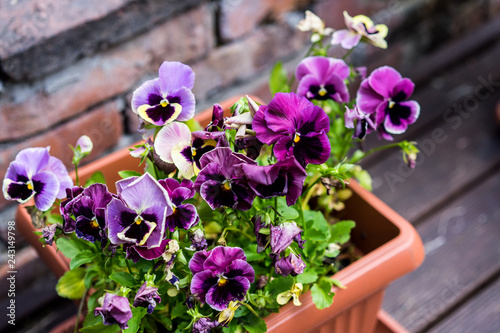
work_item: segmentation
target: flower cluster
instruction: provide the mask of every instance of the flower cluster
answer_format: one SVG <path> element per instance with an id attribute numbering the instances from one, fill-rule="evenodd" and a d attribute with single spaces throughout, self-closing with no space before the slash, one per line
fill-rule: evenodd
<path id="1" fill-rule="evenodd" d="M 415 85 L 391 67 L 381 67 L 366 76 L 366 68 L 356 68 L 342 60 L 326 56 L 332 44 L 351 49 L 363 41 L 385 49 L 387 27 L 373 24 L 366 16 L 351 17 L 344 12 L 347 29 L 334 32 L 310 11 L 297 28 L 313 32 L 310 53 L 297 66 L 292 80 L 277 67 L 271 77 L 272 87 L 281 87 L 267 104 L 246 96 L 227 109 L 217 104 L 213 106 L 211 122 L 204 127 L 192 121 L 195 109 L 194 86 L 195 74 L 188 65 L 166 61 L 159 67 L 159 77 L 144 83 L 133 93 L 131 105 L 141 122 L 140 131 L 146 138 L 131 151 L 145 171 L 120 170 L 120 180 L 106 186 L 98 173 L 80 185 L 78 167 L 81 159 L 91 152 L 93 144 L 87 136 L 80 138 L 74 148 L 75 186 L 62 162 L 49 154 L 49 148 L 29 148 L 20 152 L 8 168 L 3 183 L 3 194 L 8 199 L 27 205 L 33 199 L 36 213 L 46 225 L 40 234 L 48 245 L 54 243 L 71 260 L 70 269 L 58 282 L 57 291 L 62 297 L 87 299 L 88 312 L 83 323 L 91 331 L 100 331 L 113 324 L 117 329 L 155 331 L 160 324 L 170 331 L 188 329 L 198 333 L 215 330 L 264 332 L 266 325 L 262 318 L 293 299 L 293 304 L 299 306 L 301 293 L 310 289 L 319 309 L 332 304 L 331 288 L 336 282 L 328 277 L 343 267 L 336 258 L 342 252 L 348 257 L 349 232 L 356 225 L 351 221 L 339 221 L 334 211 L 342 208 L 341 200 L 349 190 L 341 188 L 352 178 L 364 179 L 363 185 L 368 187 L 366 172 L 354 164 L 374 151 L 399 146 L 409 167 L 414 167 L 418 150 L 412 142 L 394 143 L 364 152 L 361 144 L 368 134 L 376 131 L 381 139 L 392 140 L 417 120 L 420 110 L 419 103 L 410 99 Z M 331 38 L 331 43 L 323 43 L 325 38 Z M 289 83 L 297 80 L 296 89 Z"/>

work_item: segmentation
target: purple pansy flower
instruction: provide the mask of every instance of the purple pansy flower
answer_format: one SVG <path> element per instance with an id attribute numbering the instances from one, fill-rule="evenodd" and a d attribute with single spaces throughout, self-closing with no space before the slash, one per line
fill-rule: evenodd
<path id="1" fill-rule="evenodd" d="M 195 206 L 188 203 L 183 205 L 183 201 L 193 198 L 195 194 L 194 185 L 192 181 L 185 179 L 180 183 L 176 180 L 171 178 L 158 181 L 167 191 L 171 200 L 173 209 L 172 214 L 166 217 L 166 226 L 171 232 L 175 231 L 175 227 L 181 228 L 187 230 L 199 222 L 199 217 Z"/>
<path id="2" fill-rule="evenodd" d="M 65 198 L 65 194 L 66 188 L 72 187 L 73 183 L 65 167 L 61 161 L 55 157 L 49 155 L 50 146 L 45 148 L 28 148 L 23 150 L 18 153 L 14 161 L 10 163 L 3 181 L 3 191 L 4 197 L 8 200 L 15 200 L 21 203 L 25 203 L 34 198 L 36 208 L 42 211 L 48 211 L 57 198 L 61 199 Z"/>
<path id="3" fill-rule="evenodd" d="M 274 152 L 279 161 L 293 155 L 303 167 L 309 163 L 318 164 L 326 162 L 330 155 L 331 147 L 326 133 L 329 132 L 330 125 L 329 118 L 323 110 L 305 98 L 292 93 L 276 93 L 269 105 L 261 105 L 255 116 L 252 127 L 260 141 L 269 145 L 275 144 L 274 148 Z"/>
<path id="4" fill-rule="evenodd" d="M 301 234 L 302 230 L 299 228 L 295 222 L 286 222 L 282 224 L 277 226 L 271 226 L 270 234 L 271 240 L 270 244 L 273 253 L 278 254 L 287 248 L 294 240 L 297 241 L 298 245 L 302 248 L 305 241 L 301 239 Z"/>
<path id="5" fill-rule="evenodd" d="M 131 177 L 121 180 L 116 183 L 118 198 L 113 198 L 108 205 L 106 212 L 106 220 L 108 224 L 108 237 L 113 244 L 128 244 L 133 246 L 137 250 L 144 247 L 146 252 L 157 250 L 162 243 L 164 236 L 166 216 L 171 215 L 173 210 L 168 193 L 148 172 L 140 177 Z"/>
<path id="6" fill-rule="evenodd" d="M 75 202 L 74 199 L 84 191 L 84 188 L 79 186 L 74 186 L 74 187 L 66 189 L 66 199 L 61 202 L 60 208 L 60 212 L 63 218 L 63 230 L 66 234 L 75 231 L 76 226 L 76 222 L 74 218 L 73 220 L 72 213 L 72 207 Z"/>
<path id="7" fill-rule="evenodd" d="M 133 306 L 136 307 L 143 307 L 147 308 L 147 314 L 151 314 L 156 306 L 157 303 L 161 302 L 161 299 L 158 293 L 158 288 L 153 286 L 148 286 L 146 281 L 139 289 L 134 299 Z"/>
<path id="8" fill-rule="evenodd" d="M 193 333 L 208 333 L 212 331 L 212 329 L 221 325 L 217 320 L 212 320 L 208 318 L 204 317 L 203 317 L 194 323 L 193 328 Z"/>
<path id="9" fill-rule="evenodd" d="M 190 237 L 191 243 L 191 247 L 197 251 L 205 250 L 207 248 L 208 244 L 203 231 L 202 229 L 196 229 L 192 234 Z"/>
<path id="10" fill-rule="evenodd" d="M 289 275 L 295 276 L 303 273 L 304 269 L 306 268 L 306 264 L 302 260 L 300 256 L 298 258 L 295 254 L 291 253 L 290 255 L 277 260 L 275 264 L 275 270 L 277 274 L 280 274 L 285 277 Z"/>
<path id="11" fill-rule="evenodd" d="M 256 165 L 256 162 L 242 154 L 232 152 L 230 148 L 221 147 L 213 150 L 202 157 L 201 162 L 202 169 L 195 182 L 195 188 L 212 209 L 223 206 L 246 211 L 251 208 L 255 195 L 248 185 L 248 181 L 244 175 L 241 166 L 245 164 Z"/>
<path id="12" fill-rule="evenodd" d="M 249 185 L 260 198 L 271 198 L 277 196 L 282 196 L 286 195 L 286 199 L 288 206 L 294 205 L 302 191 L 304 182 L 307 175 L 304 169 L 293 156 L 291 156 L 272 165 L 265 166 L 247 165 L 242 166 L 248 180 Z"/>
<path id="13" fill-rule="evenodd" d="M 346 103 L 349 102 L 349 93 L 345 81 L 350 75 L 350 68 L 343 60 L 328 57 L 312 56 L 304 59 L 300 62 L 296 70 L 296 77 L 299 82 L 298 84 L 297 93 L 299 96 L 303 96 L 309 99 L 323 100 L 332 99 L 338 102 Z"/>
<path id="14" fill-rule="evenodd" d="M 213 104 L 212 119 L 210 123 L 205 127 L 205 131 L 212 132 L 222 130 L 226 129 L 225 128 L 224 119 L 224 111 L 221 105 L 217 104 Z"/>
<path id="15" fill-rule="evenodd" d="M 191 286 L 191 291 L 196 298 L 203 303 L 207 302 L 209 306 L 218 311 L 226 309 L 230 301 L 242 301 L 252 282 L 253 284 L 255 277 L 255 272 L 251 265 L 246 262 L 246 257 L 243 250 L 237 247 L 227 247 L 219 246 L 209 251 L 200 251 L 195 253 L 189 263 L 189 267 L 193 275 Z"/>
<path id="16" fill-rule="evenodd" d="M 112 195 L 104 184 L 95 183 L 86 188 L 69 202 L 65 202 L 64 206 L 61 205 L 61 213 L 64 217 L 65 225 L 70 226 L 75 226 L 75 230 L 77 237 L 82 238 L 93 243 L 97 240 L 102 242 L 106 240 L 106 233 L 105 212 L 107 204 L 111 201 Z M 68 188 L 68 197 L 80 192 L 77 186 L 70 190 Z"/>
<path id="17" fill-rule="evenodd" d="M 190 67 L 179 62 L 172 62 L 164 61 L 160 67 L 159 72 L 159 78 L 147 81 L 134 91 L 131 102 L 133 111 L 138 114 L 141 118 L 157 126 L 162 126 L 175 120 L 182 121 L 186 121 L 190 119 L 194 116 L 195 106 L 195 99 L 191 90 L 194 85 L 195 74 Z"/>
<path id="18" fill-rule="evenodd" d="M 142 258 L 149 260 L 153 260 L 158 258 L 162 256 L 166 249 L 170 240 L 171 239 L 164 239 L 158 247 L 153 247 L 149 249 L 145 246 L 138 246 L 130 244 L 124 244 L 123 247 L 126 253 L 126 258 L 132 260 L 135 264 Z"/>
<path id="19" fill-rule="evenodd" d="M 360 111 L 366 113 L 374 115 L 375 123 L 384 138 L 388 139 L 392 139 L 391 134 L 400 134 L 406 131 L 408 126 L 416 121 L 420 112 L 420 105 L 415 101 L 411 100 L 407 100 L 413 92 L 414 84 L 410 79 L 401 77 L 400 73 L 388 66 L 383 66 L 373 71 L 368 78 L 362 81 L 357 97 L 356 103 Z"/>
<path id="20" fill-rule="evenodd" d="M 128 327 L 127 323 L 133 316 L 131 311 L 129 302 L 128 298 L 109 293 L 105 293 L 104 299 L 102 307 L 96 307 L 94 313 L 95 316 L 101 315 L 103 319 L 103 323 L 106 325 L 110 325 L 117 324 L 122 329 L 127 329 Z"/>
<path id="21" fill-rule="evenodd" d="M 180 175 L 186 178 L 191 178 L 199 173 L 201 168 L 200 159 L 205 153 L 214 149 L 219 144 L 225 144 L 225 132 L 213 132 L 199 131 L 191 133 L 187 125 L 176 122 L 164 126 L 158 133 L 155 143 L 155 151 L 163 162 L 175 164 L 179 171 Z"/>
<path id="22" fill-rule="evenodd" d="M 360 111 L 358 107 L 354 105 L 353 109 L 349 109 L 346 105 L 346 111 L 344 115 L 345 125 L 346 128 L 351 128 L 355 129 L 353 135 L 353 139 L 363 139 L 367 134 L 376 129 L 376 126 L 373 121 L 370 117 L 370 114 Z M 353 122 L 356 121 L 356 123 Z"/>

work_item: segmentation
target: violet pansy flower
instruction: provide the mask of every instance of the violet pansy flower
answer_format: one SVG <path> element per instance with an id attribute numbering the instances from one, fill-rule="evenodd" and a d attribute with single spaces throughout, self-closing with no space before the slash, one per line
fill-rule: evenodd
<path id="1" fill-rule="evenodd" d="M 137 292 L 136 296 L 134 298 L 133 307 L 143 307 L 147 308 L 147 314 L 151 314 L 156 306 L 157 303 L 161 302 L 161 299 L 158 293 L 158 288 L 153 286 L 148 286 L 146 281 L 144 282 Z"/>
<path id="2" fill-rule="evenodd" d="M 345 49 L 351 49 L 357 45 L 363 37 L 368 42 L 375 46 L 383 49 L 387 48 L 387 43 L 384 38 L 387 36 L 388 30 L 387 26 L 383 24 L 374 25 L 373 21 L 365 15 L 359 15 L 352 17 L 345 11 L 343 11 L 345 23 L 348 29 L 338 30 L 333 33 L 331 44 L 336 45 L 340 44 Z"/>
<path id="3" fill-rule="evenodd" d="M 159 78 L 147 81 L 134 91 L 131 102 L 133 111 L 139 115 L 144 120 L 157 126 L 162 126 L 175 120 L 182 121 L 186 121 L 190 119 L 194 116 L 195 106 L 195 99 L 191 90 L 194 85 L 195 74 L 190 67 L 179 62 L 170 62 L 164 61 L 160 67 L 159 72 Z"/>
<path id="4" fill-rule="evenodd" d="M 109 293 L 105 293 L 103 304 L 101 307 L 96 307 L 94 311 L 95 316 L 102 315 L 104 325 L 111 325 L 116 324 L 123 330 L 128 328 L 128 321 L 133 317 L 128 299 L 125 297 Z"/>
<path id="5" fill-rule="evenodd" d="M 118 198 L 113 198 L 107 207 L 106 214 L 106 220 L 108 224 L 108 238 L 114 244 L 126 244 L 147 251 L 154 251 L 159 248 L 162 243 L 164 236 L 166 216 L 171 215 L 173 210 L 170 199 L 167 192 L 148 172 L 140 177 L 131 177 L 121 180 L 116 183 Z"/>
<path id="6" fill-rule="evenodd" d="M 106 240 L 106 233 L 105 212 L 107 204 L 112 200 L 112 195 L 104 184 L 95 183 L 86 188 L 69 202 L 65 202 L 64 206 L 61 204 L 61 212 L 65 221 L 65 226 L 74 225 L 77 237 L 82 238 L 93 243 L 97 240 L 102 242 Z M 73 189 L 78 192 L 78 188 Z M 69 195 L 72 195 L 71 190 Z"/>
<path id="7" fill-rule="evenodd" d="M 370 117 L 370 114 L 360 111 L 358 107 L 356 105 L 350 110 L 346 105 L 346 111 L 344 115 L 345 125 L 346 128 L 351 128 L 355 129 L 353 135 L 353 139 L 363 139 L 367 134 L 376 129 L 376 126 L 373 121 Z"/>
<path id="8" fill-rule="evenodd" d="M 256 162 L 242 154 L 232 152 L 231 148 L 221 147 L 213 150 L 202 157 L 201 162 L 202 169 L 195 182 L 195 188 L 212 209 L 223 206 L 246 211 L 251 208 L 255 194 L 248 185 L 248 181 L 245 176 L 242 170 L 242 165 L 247 164 L 256 165 Z"/>
<path id="9" fill-rule="evenodd" d="M 414 89 L 414 84 L 409 78 L 404 78 L 393 68 L 387 66 L 383 66 L 373 71 L 367 79 L 363 80 L 357 95 L 356 103 L 360 111 L 369 114 L 374 115 L 375 123 L 383 137 L 387 139 L 392 139 L 391 134 L 400 134 L 405 132 L 408 126 L 417 120 L 420 112 L 420 106 L 416 101 L 408 100 Z"/>
<path id="10" fill-rule="evenodd" d="M 189 263 L 189 267 L 193 275 L 190 288 L 193 295 L 202 303 L 206 303 L 215 310 L 220 311 L 226 309 L 231 301 L 242 301 L 255 278 L 255 272 L 251 265 L 246 262 L 246 257 L 243 250 L 237 247 L 227 247 L 219 246 L 209 251 L 200 251 L 195 253 Z"/>
<path id="11" fill-rule="evenodd" d="M 293 155 L 301 165 L 305 167 L 308 163 L 317 164 L 321 164 L 327 161 L 330 155 L 331 147 L 326 133 L 329 132 L 330 126 L 329 118 L 323 110 L 305 98 L 292 93 L 276 93 L 269 105 L 261 105 L 255 116 L 252 128 L 256 132 L 256 136 L 260 141 L 269 145 L 275 144 L 274 148 L 274 152 L 278 160 L 283 160 Z"/>
<path id="12" fill-rule="evenodd" d="M 297 161 L 293 156 L 291 156 L 272 165 L 265 166 L 247 165 L 241 165 L 245 172 L 249 185 L 259 197 L 266 199 L 278 196 L 286 196 L 288 206 L 294 205 L 302 191 L 304 182 L 307 174 L 303 167 Z"/>
<path id="13" fill-rule="evenodd" d="M 301 248 L 305 242 L 305 241 L 301 239 L 301 234 L 302 230 L 299 228 L 295 222 L 286 222 L 282 224 L 277 226 L 271 226 L 270 235 L 271 239 L 270 243 L 271 247 L 273 253 L 279 254 L 287 248 L 295 240 Z"/>
<path id="14" fill-rule="evenodd" d="M 218 145 L 218 140 L 225 136 L 225 132 L 210 132 L 200 131 L 191 133 L 187 125 L 182 123 L 174 122 L 163 127 L 158 133 L 155 143 L 155 151 L 163 162 L 172 163 L 178 168 L 180 175 L 186 178 L 191 178 L 199 173 L 201 167 L 200 162 L 200 158 L 207 152 L 214 149 Z"/>
<path id="15" fill-rule="evenodd" d="M 3 191 L 4 197 L 8 200 L 15 200 L 21 203 L 25 203 L 34 198 L 36 208 L 42 211 L 49 210 L 57 198 L 61 199 L 65 198 L 66 188 L 72 187 L 73 183 L 65 167 L 61 161 L 55 157 L 49 155 L 50 146 L 45 148 L 28 148 L 23 150 L 18 153 L 14 161 L 10 163 L 3 181 Z"/>
<path id="16" fill-rule="evenodd" d="M 166 226 L 172 233 L 176 227 L 187 230 L 199 222 L 199 217 L 195 206 L 188 203 L 183 204 L 183 201 L 193 198 L 195 194 L 194 185 L 192 181 L 185 179 L 180 183 L 176 180 L 171 178 L 158 181 L 167 191 L 172 203 L 173 211 L 171 215 L 167 216 L 165 222 Z"/>
<path id="17" fill-rule="evenodd" d="M 277 260 L 275 264 L 275 269 L 276 273 L 286 277 L 286 276 L 290 275 L 295 276 L 303 273 L 304 269 L 306 268 L 306 264 L 302 260 L 300 256 L 299 257 L 292 253 L 290 255 Z"/>
<path id="18" fill-rule="evenodd" d="M 350 76 L 350 67 L 342 60 L 328 57 L 312 56 L 303 59 L 296 68 L 296 77 L 299 82 L 298 84 L 297 93 L 299 96 L 303 96 L 309 99 L 324 100 L 331 99 L 338 102 L 345 103 L 349 102 L 349 95 L 345 81 Z"/>
<path id="19" fill-rule="evenodd" d="M 192 333 L 208 333 L 212 331 L 212 329 L 222 325 L 216 320 L 212 320 L 208 318 L 204 317 L 198 320 L 193 324 L 193 328 Z"/>

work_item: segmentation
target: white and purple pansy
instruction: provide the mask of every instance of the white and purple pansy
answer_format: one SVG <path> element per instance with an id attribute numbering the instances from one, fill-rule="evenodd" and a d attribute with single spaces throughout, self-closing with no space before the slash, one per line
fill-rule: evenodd
<path id="1" fill-rule="evenodd" d="M 200 159 L 205 153 L 213 149 L 217 146 L 220 139 L 225 140 L 225 132 L 211 132 L 199 131 L 191 133 L 188 126 L 182 123 L 175 122 L 165 126 L 159 131 L 154 144 L 156 152 L 162 161 L 169 163 L 173 163 L 179 171 L 180 176 L 187 178 L 191 178 L 199 173 L 201 168 Z"/>
<path id="2" fill-rule="evenodd" d="M 193 275 L 190 288 L 192 293 L 200 302 L 205 303 L 217 311 L 222 311 L 227 308 L 230 301 L 242 301 L 255 278 L 255 272 L 251 265 L 247 263 L 244 251 L 238 247 L 227 247 L 219 246 L 209 251 L 200 251 L 195 253 L 189 263 L 189 267 Z"/>
<path id="3" fill-rule="evenodd" d="M 180 184 L 176 179 L 168 178 L 163 180 L 159 180 L 159 182 L 167 191 L 171 200 L 173 209 L 172 214 L 166 217 L 165 223 L 167 228 L 172 232 L 174 232 L 176 227 L 187 230 L 198 223 L 199 219 L 198 213 L 195 206 L 189 203 L 182 203 L 186 200 L 193 198 L 195 194 L 194 185 L 192 181 L 187 179 L 182 180 Z"/>
<path id="4" fill-rule="evenodd" d="M 344 115 L 345 127 L 354 129 L 353 139 L 364 139 L 366 135 L 376 129 L 376 126 L 372 119 L 370 114 L 360 111 L 358 107 L 355 104 L 351 110 L 346 105 L 346 111 Z"/>
<path id="5" fill-rule="evenodd" d="M 272 165 L 262 166 L 247 164 L 241 165 L 245 172 L 249 185 L 258 196 L 265 199 L 280 196 L 286 196 L 287 205 L 290 206 L 294 204 L 302 192 L 304 182 L 307 176 L 306 172 L 293 156 L 291 156 Z"/>
<path id="6" fill-rule="evenodd" d="M 107 207 L 106 214 L 106 219 L 108 226 L 108 238 L 114 244 L 124 244 L 146 251 L 154 251 L 160 247 L 164 238 L 166 216 L 171 215 L 173 211 L 171 201 L 167 191 L 148 172 L 140 177 L 131 177 L 121 180 L 116 183 L 118 198 L 113 198 Z"/>
<path id="7" fill-rule="evenodd" d="M 232 152 L 231 148 L 223 147 L 219 147 L 205 154 L 200 161 L 202 168 L 195 182 L 194 186 L 196 190 L 212 209 L 224 206 L 245 211 L 251 208 L 256 195 L 251 189 L 248 184 L 248 180 L 245 176 L 241 166 L 245 164 L 256 165 L 255 161 L 242 154 Z"/>
<path id="8" fill-rule="evenodd" d="M 49 210 L 57 198 L 62 199 L 66 197 L 66 189 L 72 187 L 73 183 L 65 167 L 61 161 L 55 157 L 49 155 L 50 146 L 45 148 L 28 148 L 23 150 L 18 153 L 14 161 L 10 163 L 3 181 L 3 191 L 4 197 L 8 200 L 14 200 L 20 203 L 25 203 L 34 198 L 36 208 L 42 211 Z"/>
<path id="9" fill-rule="evenodd" d="M 412 94 L 414 89 L 414 84 L 409 78 L 403 78 L 398 71 L 391 67 L 387 66 L 383 66 L 373 71 L 368 78 L 362 81 L 360 88 L 357 95 L 356 103 L 360 111 L 374 116 L 375 124 L 378 128 L 382 136 L 387 139 L 392 139 L 391 134 L 400 134 L 405 132 L 408 126 L 413 123 L 418 119 L 420 112 L 420 106 L 416 101 L 408 100 Z"/>
<path id="10" fill-rule="evenodd" d="M 305 97 L 309 99 L 324 100 L 331 99 L 338 102 L 345 103 L 349 102 L 349 93 L 345 81 L 350 76 L 350 68 L 343 60 L 328 57 L 312 56 L 302 60 L 297 67 L 296 72 L 296 77 L 298 81 L 297 94 Z"/>
<path id="11" fill-rule="evenodd" d="M 194 85 L 195 74 L 189 66 L 178 62 L 170 62 L 166 61 L 160 66 L 159 73 L 159 78 L 147 81 L 140 86 L 133 94 L 131 103 L 133 111 L 146 121 L 157 126 L 162 126 L 175 120 L 182 121 L 186 121 L 190 119 L 194 116 L 195 108 L 195 98 L 191 90 Z"/>
<path id="12" fill-rule="evenodd" d="M 274 153 L 278 160 L 283 160 L 293 155 L 304 168 L 308 163 L 316 164 L 321 164 L 327 161 L 330 156 L 331 148 L 327 134 L 330 128 L 330 123 L 328 115 L 320 107 L 316 106 L 306 98 L 298 96 L 294 93 L 276 93 L 274 97 L 268 105 L 261 105 L 255 116 L 252 126 L 258 140 L 269 145 L 275 144 L 274 149 Z"/>
<path id="13" fill-rule="evenodd" d="M 383 49 L 387 48 L 387 43 L 384 38 L 387 36 L 388 32 L 387 26 L 383 24 L 374 25 L 373 21 L 365 15 L 359 15 L 352 17 L 345 11 L 343 11 L 345 23 L 348 29 L 338 30 L 333 33 L 331 43 L 332 45 L 336 45 L 340 44 L 344 49 L 351 49 L 357 45 L 363 37 L 368 42 L 375 46 Z"/>

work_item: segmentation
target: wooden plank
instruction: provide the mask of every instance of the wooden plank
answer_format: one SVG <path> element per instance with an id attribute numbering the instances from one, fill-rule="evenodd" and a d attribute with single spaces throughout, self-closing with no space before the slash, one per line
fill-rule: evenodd
<path id="1" fill-rule="evenodd" d="M 500 244 L 498 240 L 500 233 L 500 206 L 497 201 L 500 196 L 500 171 L 495 175 L 456 200 L 442 208 L 435 214 L 418 225 L 417 229 L 423 240 L 426 250 L 426 259 L 420 268 L 394 282 L 387 290 L 383 308 L 411 332 L 418 332 L 428 324 L 437 318 L 500 270 Z"/>
<path id="2" fill-rule="evenodd" d="M 495 105 L 500 98 L 500 89 L 468 114 L 461 115 L 457 113 L 450 114 L 450 120 L 438 122 L 429 127 L 415 138 L 421 151 L 417 160 L 417 165 L 414 170 L 410 170 L 401 159 L 401 154 L 398 150 L 391 153 L 388 158 L 373 166 L 367 168 L 373 178 L 374 193 L 410 221 L 414 221 L 434 207 L 441 205 L 448 197 L 500 163 L 500 145 L 499 126 L 495 120 Z"/>
<path id="3" fill-rule="evenodd" d="M 429 331 L 429 333 L 452 332 L 465 332 L 496 333 L 500 332 L 500 279 L 498 279 L 490 286 L 471 299 L 450 316 Z"/>

